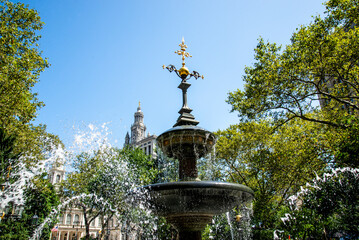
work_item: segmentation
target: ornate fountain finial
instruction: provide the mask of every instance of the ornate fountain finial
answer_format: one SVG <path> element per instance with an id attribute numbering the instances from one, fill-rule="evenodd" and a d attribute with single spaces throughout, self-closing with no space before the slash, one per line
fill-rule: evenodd
<path id="1" fill-rule="evenodd" d="M 184 39 L 182 36 L 182 43 L 178 45 L 181 47 L 181 50 L 179 50 L 175 51 L 176 54 L 181 55 L 182 55 L 182 67 L 185 67 L 185 57 L 193 57 L 187 52 L 186 51 L 187 45 L 184 44 Z"/>
<path id="2" fill-rule="evenodd" d="M 182 82 L 185 82 L 193 76 L 194 77 L 197 79 L 200 78 L 204 79 L 204 76 L 199 74 L 198 72 L 194 71 L 191 73 L 185 65 L 185 58 L 188 57 L 193 57 L 187 52 L 186 51 L 187 46 L 184 42 L 184 38 L 182 38 L 182 43 L 181 43 L 178 45 L 182 48 L 179 50 L 175 51 L 176 54 L 181 55 L 182 55 L 182 66 L 178 71 L 174 65 L 167 65 L 169 66 L 162 65 L 163 69 L 167 68 L 170 72 L 175 71 L 175 72 L 182 80 Z"/>
<path id="3" fill-rule="evenodd" d="M 175 71 L 175 72 L 182 80 L 178 88 L 182 89 L 183 105 L 179 112 L 180 116 L 177 120 L 176 125 L 175 123 L 174 127 L 178 126 L 187 125 L 197 125 L 199 122 L 195 120 L 195 118 L 191 113 L 192 109 L 190 109 L 187 105 L 187 89 L 192 85 L 188 83 L 187 84 L 187 80 L 191 78 L 192 76 L 197 79 L 200 77 L 203 79 L 203 74 L 201 77 L 198 72 L 194 71 L 191 73 L 185 65 L 185 58 L 188 57 L 192 57 L 186 50 L 187 46 L 184 42 L 184 38 L 182 38 L 182 42 L 178 45 L 182 48 L 179 50 L 175 51 L 175 53 L 182 56 L 182 66 L 178 71 L 174 65 L 171 65 L 167 66 L 163 65 L 163 69 L 167 68 L 170 72 Z"/>

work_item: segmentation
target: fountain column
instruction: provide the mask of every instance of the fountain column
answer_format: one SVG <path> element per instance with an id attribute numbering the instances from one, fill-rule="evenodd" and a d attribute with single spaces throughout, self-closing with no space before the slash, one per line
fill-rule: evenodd
<path id="1" fill-rule="evenodd" d="M 179 236 L 179 240 L 198 240 L 202 239 L 201 236 L 201 231 L 182 231 Z"/>

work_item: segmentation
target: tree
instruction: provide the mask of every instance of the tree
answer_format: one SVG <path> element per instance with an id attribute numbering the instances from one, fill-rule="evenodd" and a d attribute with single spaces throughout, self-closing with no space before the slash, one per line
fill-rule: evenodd
<path id="1" fill-rule="evenodd" d="M 20 216 L 19 214 L 14 215 L 10 214 L 15 205 L 10 205 L 9 211 L 1 222 L 0 225 L 1 232 L 0 239 L 28 240 L 33 235 L 35 228 L 39 226 L 49 216 L 52 211 L 59 203 L 59 198 L 52 184 L 45 178 L 46 174 L 32 179 L 25 191 L 24 198 L 25 196 L 25 202 L 23 211 Z M 48 239 L 50 235 L 50 225 L 45 225 L 41 234 L 41 239 Z M 33 217 L 35 215 L 39 216 L 37 224 L 33 223 Z"/>
<path id="2" fill-rule="evenodd" d="M 243 79 L 246 83 L 243 91 L 239 90 L 230 93 L 227 102 L 232 105 L 232 111 L 238 111 L 243 119 L 249 120 L 269 116 L 278 120 L 280 124 L 295 118 L 316 122 L 345 129 L 348 125 L 344 118 L 350 113 L 358 113 L 359 107 L 359 63 L 359 23 L 358 19 L 359 3 L 355 0 L 331 0 L 326 3 L 326 11 L 324 19 L 317 15 L 314 21 L 306 26 L 302 26 L 292 35 L 291 44 L 284 47 L 283 51 L 274 43 L 265 43 L 261 38 L 255 50 L 255 64 L 251 67 L 246 67 Z M 318 110 L 318 104 L 320 100 L 323 111 L 319 114 L 311 114 Z"/>
<path id="3" fill-rule="evenodd" d="M 287 208 L 283 212 L 281 229 L 283 229 L 284 236 L 290 235 L 295 238 L 302 239 L 329 239 L 335 237 L 341 237 L 341 239 L 357 239 L 359 236 L 359 199 L 358 195 L 359 187 L 359 169 L 340 168 L 316 177 L 311 181 L 297 193 L 290 198 L 287 204 Z"/>
<path id="4" fill-rule="evenodd" d="M 126 201 L 129 193 L 137 187 L 151 183 L 156 177 L 156 171 L 154 168 L 154 163 L 150 156 L 145 155 L 142 150 L 126 148 L 122 150 L 119 150 L 107 147 L 103 147 L 91 153 L 83 153 L 77 156 L 74 163 L 75 172 L 71 173 L 64 184 L 65 194 L 68 197 L 74 197 L 77 199 L 73 202 L 73 206 L 82 209 L 84 216 L 84 223 L 86 230 L 86 239 L 90 238 L 89 226 L 94 219 L 98 217 L 102 218 L 102 226 L 101 237 L 106 234 L 106 229 L 112 217 L 123 220 L 127 223 L 131 221 L 140 221 L 144 218 L 146 214 L 140 213 Z M 123 224 L 131 228 L 132 224 Z M 75 197 L 83 195 L 83 197 Z M 145 215 L 139 217 L 141 214 Z"/>
<path id="5" fill-rule="evenodd" d="M 0 119 L 2 125 L 19 125 L 28 123 L 35 118 L 37 109 L 44 105 L 38 101 L 36 94 L 31 92 L 31 89 L 38 80 L 40 74 L 48 65 L 47 61 L 41 57 L 41 53 L 38 49 L 38 41 L 41 37 L 37 34 L 37 30 L 41 30 L 43 25 L 37 12 L 21 3 L 13 3 L 6 1 L 0 1 L 0 8 L 1 13 L 0 20 L 0 31 L 1 36 L 0 41 L 0 50 L 1 54 L 0 69 L 0 76 L 1 86 L 0 90 L 2 98 L 0 102 L 1 110 Z"/>
<path id="6" fill-rule="evenodd" d="M 121 158 L 128 162 L 130 168 L 132 169 L 136 169 L 135 174 L 136 174 L 135 178 L 137 179 L 138 183 L 145 184 L 149 184 L 153 183 L 157 179 L 158 171 L 155 160 L 150 156 L 145 154 L 142 150 L 138 148 L 134 149 L 128 147 L 118 151 Z"/>
<path id="7" fill-rule="evenodd" d="M 293 121 L 273 131 L 275 122 L 267 120 L 263 120 L 258 122 L 251 122 L 234 125 L 225 130 L 216 132 L 218 139 L 216 148 L 218 168 L 222 168 L 223 178 L 229 181 L 246 185 L 254 190 L 253 223 L 256 226 L 253 232 L 255 239 L 263 239 L 272 238 L 278 219 L 278 210 L 284 205 L 286 200 L 297 191 L 299 191 L 300 187 L 315 176 L 315 171 L 320 172 L 326 166 L 327 162 L 331 160 L 321 143 L 323 140 L 323 133 L 314 123 L 299 121 Z"/>
<path id="8" fill-rule="evenodd" d="M 0 0 L 0 119 L 0 159 L 1 183 L 7 182 L 7 187 L 0 190 L 1 206 L 9 204 L 13 207 L 25 201 L 24 206 L 25 210 L 21 218 L 14 222 L 11 218 L 1 223 L 5 239 L 27 239 L 33 229 L 29 225 L 31 218 L 35 213 L 30 211 L 35 210 L 40 217 L 40 222 L 48 215 L 51 208 L 57 204 L 56 196 L 50 185 L 40 176 L 34 177 L 40 168 L 40 161 L 45 159 L 47 154 L 61 143 L 57 136 L 47 133 L 44 125 L 35 125 L 31 122 L 36 118 L 37 110 L 44 105 L 37 97 L 37 93 L 33 92 L 34 85 L 38 82 L 40 74 L 49 65 L 39 49 L 38 42 L 41 36 L 37 32 L 42 29 L 43 24 L 36 10 L 29 8 L 23 4 Z"/>
<path id="9" fill-rule="evenodd" d="M 274 43 L 269 43 L 260 38 L 255 51 L 255 62 L 252 66 L 246 67 L 243 79 L 245 83 L 244 90 L 237 90 L 230 93 L 226 102 L 232 105 L 232 111 L 238 112 L 242 122 L 218 133 L 220 137 L 217 149 L 224 168 L 229 168 L 229 179 L 252 187 L 255 192 L 254 210 L 255 238 L 265 239 L 273 237 L 273 231 L 280 228 L 280 215 L 290 196 L 312 178 L 315 170 L 319 174 L 328 169 L 345 166 L 358 167 L 358 158 L 357 154 L 359 147 L 358 135 L 359 107 L 359 24 L 359 2 L 355 0 L 328 0 L 324 17 L 316 16 L 310 24 L 300 27 L 292 36 L 290 44 L 282 48 Z M 334 215 L 321 215 L 316 214 L 324 209 L 315 211 L 305 208 L 306 214 L 298 215 L 314 220 L 321 216 L 321 223 L 329 222 Z M 343 201 L 340 209 L 344 212 L 349 209 L 357 211 Z M 329 201 L 335 202 L 334 194 L 341 194 L 341 190 L 333 188 L 333 197 L 327 197 Z M 302 222 L 295 227 L 305 229 L 306 225 Z M 320 209 L 325 206 L 317 202 Z M 262 235 L 266 230 L 268 234 Z"/>
<path id="10" fill-rule="evenodd" d="M 11 135 L 8 134 L 5 129 L 1 128 L 0 129 L 0 176 L 1 176 L 0 180 L 0 184 L 4 184 L 5 182 L 10 180 L 10 174 L 11 170 L 15 167 L 17 162 L 19 158 L 19 154 L 14 154 L 15 136 Z"/>
<path id="11" fill-rule="evenodd" d="M 328 134 L 328 140 L 331 146 L 335 160 L 335 166 L 340 167 L 344 167 L 359 168 L 359 154 L 358 156 L 359 148 L 359 119 L 355 116 L 347 116 L 347 122 L 348 128 L 344 130 L 336 130 L 328 131 L 327 136 Z"/>
<path id="12" fill-rule="evenodd" d="M 98 202 L 97 198 L 91 192 L 89 188 L 90 183 L 96 175 L 96 173 L 103 163 L 98 155 L 92 156 L 86 153 L 82 153 L 75 158 L 74 164 L 75 172 L 71 173 L 63 184 L 63 193 L 64 197 L 70 198 L 74 198 L 74 200 L 69 207 L 73 206 L 81 209 L 84 215 L 84 224 L 86 232 L 85 239 L 90 239 L 90 225 L 101 213 L 102 204 Z M 85 194 L 84 197 L 76 198 L 75 197 L 83 195 L 81 194 Z"/>
<path id="13" fill-rule="evenodd" d="M 46 132 L 46 126 L 42 125 L 36 126 L 31 122 L 36 118 L 37 110 L 45 105 L 37 97 L 37 93 L 32 92 L 34 85 L 39 81 L 40 73 L 49 66 L 47 60 L 42 57 L 39 48 L 38 42 L 41 36 L 37 33 L 42 29 L 43 24 L 36 10 L 30 8 L 21 3 L 13 3 L 8 1 L 0 0 L 0 96 L 0 127 L 6 129 L 9 134 L 16 135 L 15 154 L 21 153 L 33 156 L 36 161 L 44 157 L 41 155 L 44 145 L 43 138 L 52 138 L 59 142 L 57 137 Z"/>

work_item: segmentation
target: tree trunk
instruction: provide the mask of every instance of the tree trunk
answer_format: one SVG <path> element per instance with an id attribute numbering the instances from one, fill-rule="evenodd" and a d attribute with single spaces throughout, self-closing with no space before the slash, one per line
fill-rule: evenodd
<path id="1" fill-rule="evenodd" d="M 89 228 L 90 222 L 89 224 L 86 212 L 86 208 L 84 206 L 83 208 L 84 218 L 85 230 L 86 234 L 85 236 L 85 240 L 90 240 L 90 233 Z"/>

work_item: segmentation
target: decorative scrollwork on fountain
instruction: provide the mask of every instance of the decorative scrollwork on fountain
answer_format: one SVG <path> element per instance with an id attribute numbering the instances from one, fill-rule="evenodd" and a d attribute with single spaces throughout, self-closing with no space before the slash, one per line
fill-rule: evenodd
<path id="1" fill-rule="evenodd" d="M 204 76 L 199 74 L 197 71 L 193 71 L 191 75 L 194 77 L 195 77 L 196 81 L 199 77 L 200 78 L 204 79 Z"/>

